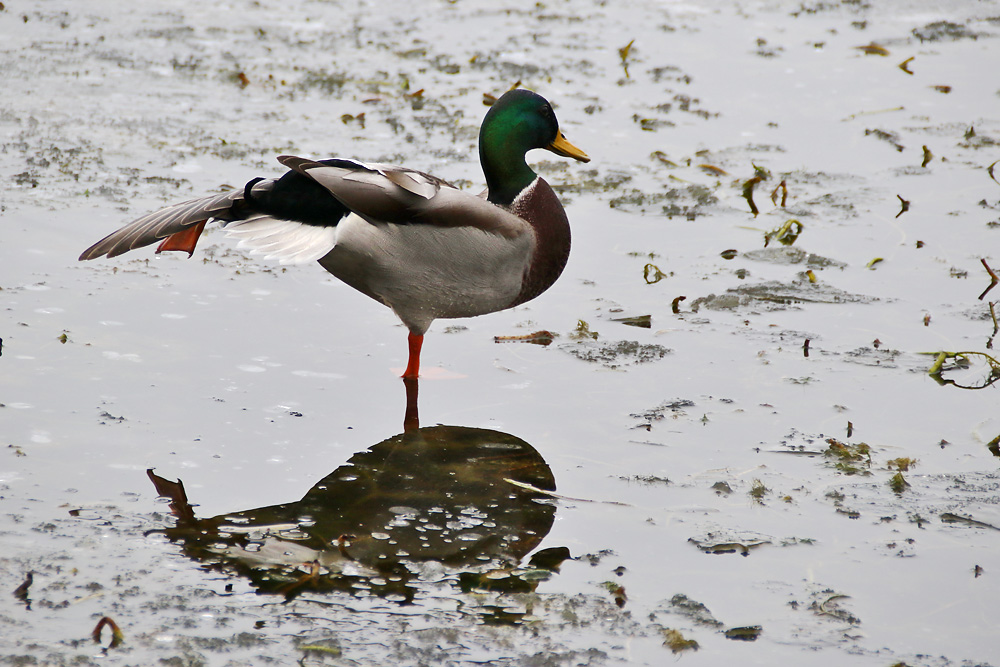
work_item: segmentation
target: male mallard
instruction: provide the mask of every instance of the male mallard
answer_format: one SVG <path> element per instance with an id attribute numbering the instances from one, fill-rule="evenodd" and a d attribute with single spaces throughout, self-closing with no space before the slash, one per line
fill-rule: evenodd
<path id="1" fill-rule="evenodd" d="M 565 267 L 570 247 L 570 229 L 566 215 L 552 188 L 525 163 L 525 154 L 536 147 L 587 163 L 589 157 L 563 137 L 551 106 L 543 97 L 526 90 L 511 90 L 498 99 L 483 119 L 479 141 L 480 157 L 488 188 L 481 196 L 470 195 L 433 176 L 402 167 L 337 158 L 316 161 L 287 155 L 277 159 L 290 170 L 279 178 L 254 178 L 245 187 L 170 206 L 134 221 L 84 251 L 80 260 L 116 255 L 163 240 L 156 251 L 179 250 L 191 254 L 207 222 L 217 221 L 254 253 L 288 264 L 317 260 L 329 272 L 356 289 L 390 307 L 409 330 L 409 357 L 403 378 L 417 378 L 422 337 L 434 319 L 470 317 L 510 308 L 536 297 L 553 284 Z"/>

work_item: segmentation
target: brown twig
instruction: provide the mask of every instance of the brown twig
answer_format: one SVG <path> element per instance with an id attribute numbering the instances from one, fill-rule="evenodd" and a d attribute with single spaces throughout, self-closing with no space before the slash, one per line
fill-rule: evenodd
<path id="1" fill-rule="evenodd" d="M 997 275 L 989 266 L 984 258 L 981 258 L 981 262 L 985 268 L 991 279 L 991 283 L 982 293 L 979 297 L 979 300 L 983 300 L 987 293 L 995 287 L 1000 281 Z"/>

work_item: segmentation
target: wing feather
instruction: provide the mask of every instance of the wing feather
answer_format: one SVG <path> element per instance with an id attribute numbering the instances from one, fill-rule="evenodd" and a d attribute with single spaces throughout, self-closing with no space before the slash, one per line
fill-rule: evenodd
<path id="1" fill-rule="evenodd" d="M 282 265 L 307 263 L 321 258 L 332 250 L 336 243 L 337 235 L 337 227 L 327 226 L 318 226 L 264 216 L 229 223 L 224 227 L 228 236 L 239 239 L 238 247 L 248 249 L 252 255 L 278 261 Z"/>
<path id="2" fill-rule="evenodd" d="M 331 160 L 317 161 L 291 156 L 282 156 L 278 160 L 286 166 L 312 179 L 324 187 L 345 206 L 371 224 L 424 224 L 439 227 L 472 227 L 509 237 L 517 237 L 529 228 L 526 222 L 509 211 L 486 200 L 460 190 L 445 181 L 421 172 L 384 164 L 366 164 L 351 160 Z"/>
<path id="3" fill-rule="evenodd" d="M 173 205 L 146 215 L 119 229 L 93 245 L 81 254 L 80 260 L 88 260 L 103 256 L 114 257 L 133 249 L 149 245 L 201 222 L 212 219 L 218 214 L 231 208 L 235 202 L 243 199 L 243 190 L 232 190 L 224 193 L 208 196 Z"/>

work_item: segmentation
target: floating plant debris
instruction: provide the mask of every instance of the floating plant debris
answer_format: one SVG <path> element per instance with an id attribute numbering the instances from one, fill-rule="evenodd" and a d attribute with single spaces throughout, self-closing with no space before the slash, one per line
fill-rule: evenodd
<path id="1" fill-rule="evenodd" d="M 896 472 L 890 479 L 888 483 L 893 492 L 897 494 L 902 494 L 910 485 L 905 479 L 902 472 Z"/>
<path id="2" fill-rule="evenodd" d="M 724 632 L 724 636 L 728 639 L 742 641 L 756 641 L 762 632 L 762 627 L 758 625 L 746 626 L 730 628 Z"/>
<path id="3" fill-rule="evenodd" d="M 643 315 L 639 316 L 612 319 L 612 321 L 621 323 L 630 326 L 642 328 L 651 328 L 651 315 Z"/>
<path id="4" fill-rule="evenodd" d="M 951 512 L 941 513 L 940 517 L 943 523 L 963 524 L 971 527 L 992 529 L 993 530 L 1000 530 L 997 526 L 971 518 L 973 517 L 963 516 Z"/>
<path id="5" fill-rule="evenodd" d="M 576 329 L 570 333 L 570 338 L 575 340 L 586 339 L 591 339 L 596 340 L 599 336 L 598 332 L 592 331 L 589 324 L 584 320 L 580 319 L 577 324 Z"/>
<path id="6" fill-rule="evenodd" d="M 25 575 L 25 579 L 13 592 L 13 596 L 26 603 L 29 603 L 28 593 L 33 581 L 33 572 L 29 572 Z"/>
<path id="7" fill-rule="evenodd" d="M 106 616 L 101 618 L 92 632 L 92 638 L 95 643 L 100 643 L 102 631 L 106 627 L 110 628 L 112 635 L 111 640 L 107 648 L 115 648 L 121 644 L 124 640 L 124 634 L 114 620 Z"/>
<path id="8" fill-rule="evenodd" d="M 647 285 L 648 284 L 655 284 L 667 276 L 655 265 L 651 263 L 647 263 L 643 269 L 643 277 Z"/>
<path id="9" fill-rule="evenodd" d="M 628 64 L 629 66 L 628 60 L 635 40 L 633 39 L 624 46 L 618 49 L 618 51 L 626 77 L 629 77 Z"/>
<path id="10" fill-rule="evenodd" d="M 833 467 L 847 475 L 870 475 L 871 459 L 871 448 L 865 443 L 851 444 L 842 442 L 834 438 L 827 438 L 828 448 L 823 452 L 826 457 L 833 460 Z"/>
<path id="11" fill-rule="evenodd" d="M 675 629 L 663 629 L 664 641 L 664 645 L 671 649 L 674 654 L 688 650 L 698 650 L 699 646 L 698 642 L 690 639 L 686 639 L 680 631 Z"/>
<path id="12" fill-rule="evenodd" d="M 546 346 L 552 343 L 558 334 L 552 332 L 547 330 L 540 330 L 528 334 L 514 335 L 500 335 L 494 336 L 494 342 L 500 343 L 505 342 L 522 342 Z"/>
<path id="13" fill-rule="evenodd" d="M 782 207 L 786 206 L 788 191 L 787 185 L 785 180 L 782 180 L 771 193 L 771 200 L 773 204 Z M 780 193 L 780 204 L 777 200 L 779 191 Z"/>
<path id="14" fill-rule="evenodd" d="M 901 206 L 900 210 L 895 217 L 898 218 L 904 213 L 910 209 L 910 201 L 906 200 L 897 194 L 897 198 L 900 200 Z"/>
<path id="15" fill-rule="evenodd" d="M 799 221 L 794 219 L 790 219 L 780 226 L 769 232 L 765 233 L 764 238 L 764 246 L 767 248 L 772 240 L 776 240 L 781 244 L 787 246 L 794 244 L 804 229 L 804 225 Z"/>
<path id="16" fill-rule="evenodd" d="M 737 553 L 745 557 L 749 555 L 751 550 L 765 544 L 771 544 L 771 540 L 761 536 L 755 537 L 747 536 L 743 533 L 727 532 L 711 532 L 701 537 L 691 537 L 688 541 L 696 546 L 705 553 L 715 555 Z"/>
<path id="17" fill-rule="evenodd" d="M 725 625 L 715 617 L 704 603 L 697 601 L 682 593 L 677 593 L 669 601 L 671 611 L 681 615 L 693 622 L 699 625 L 715 628 L 720 628 Z"/>
<path id="18" fill-rule="evenodd" d="M 927 166 L 927 164 L 934 158 L 933 154 L 927 146 L 923 144 L 922 149 L 923 155 L 921 165 L 922 168 Z"/>
<path id="19" fill-rule="evenodd" d="M 708 174 L 715 176 L 724 176 L 729 174 L 725 170 L 719 167 L 713 165 L 707 164 L 701 164 L 697 167 Z"/>
<path id="20" fill-rule="evenodd" d="M 767 170 L 754 165 L 755 175 L 743 183 L 742 189 L 742 196 L 748 203 L 751 213 L 756 217 L 759 211 L 753 199 L 753 191 L 756 185 L 761 182 L 768 179 L 771 176 Z"/>
<path id="21" fill-rule="evenodd" d="M 987 293 L 993 289 L 1000 281 L 1000 279 L 990 266 L 989 266 L 984 258 L 981 258 L 981 262 L 986 270 L 991 280 L 990 285 L 979 295 L 978 299 L 983 300 Z"/>
<path id="22" fill-rule="evenodd" d="M 935 361 L 928 370 L 928 374 L 941 385 L 950 385 L 966 389 L 982 389 L 990 386 L 1000 380 L 1000 363 L 992 356 L 982 352 L 972 351 L 951 352 L 942 351 L 937 353 Z M 978 367 L 972 377 L 978 381 L 973 382 L 967 381 L 960 382 L 956 380 L 944 377 L 945 374 L 960 371 L 967 371 L 976 367 L 978 362 Z"/>
<path id="23" fill-rule="evenodd" d="M 866 55 L 871 55 L 886 56 L 890 55 L 889 50 L 882 46 L 873 42 L 867 45 L 854 47 L 855 49 L 860 50 Z"/>

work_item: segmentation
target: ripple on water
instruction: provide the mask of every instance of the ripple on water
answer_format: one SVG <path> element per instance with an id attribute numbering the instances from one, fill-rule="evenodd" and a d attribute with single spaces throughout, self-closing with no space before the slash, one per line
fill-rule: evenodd
<path id="1" fill-rule="evenodd" d="M 321 372 L 306 370 L 294 370 L 291 374 L 300 377 L 330 379 L 346 379 L 346 375 L 338 373 L 326 372 Z"/>

